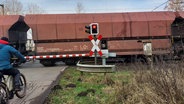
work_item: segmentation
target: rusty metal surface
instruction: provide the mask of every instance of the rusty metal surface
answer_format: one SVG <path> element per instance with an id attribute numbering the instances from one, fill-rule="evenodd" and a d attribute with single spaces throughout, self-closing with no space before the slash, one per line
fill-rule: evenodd
<path id="1" fill-rule="evenodd" d="M 144 37 L 148 38 L 156 36 L 167 36 L 171 35 L 170 27 L 175 18 L 176 14 L 173 12 L 135 12 L 129 13 L 113 13 L 79 14 L 48 14 L 26 15 L 25 18 L 25 22 L 32 28 L 33 32 L 33 38 L 35 41 L 44 40 L 49 41 L 53 40 L 53 41 L 50 43 L 37 43 L 37 51 L 42 53 L 43 52 L 53 52 L 70 53 L 75 52 L 79 53 L 86 52 L 92 48 L 92 44 L 90 42 L 84 42 L 83 40 L 88 38 L 88 34 L 84 32 L 85 30 L 84 26 L 89 24 L 95 22 L 99 23 L 100 29 L 100 33 L 103 37 L 108 39 L 115 38 L 119 40 L 119 38 L 123 39 L 124 38 L 128 38 L 128 40 L 124 40 L 118 41 L 115 40 L 108 43 L 110 50 L 114 50 L 120 53 L 125 51 L 123 50 L 129 50 L 136 51 L 142 49 L 141 45 L 136 42 L 139 37 Z M 7 32 L 11 25 L 17 21 L 19 16 L 0 16 L 0 36 L 6 36 Z M 168 47 L 170 44 L 168 40 L 163 42 L 164 46 L 160 45 L 161 40 L 153 40 L 153 46 L 160 48 Z M 77 42 L 67 42 L 72 40 L 71 39 L 79 41 Z M 54 40 L 58 40 L 57 42 L 53 42 Z M 184 14 L 182 11 L 180 15 Z M 134 40 L 130 39 L 134 37 Z M 65 42 L 62 41 L 65 40 Z"/>
<path id="2" fill-rule="evenodd" d="M 84 32 L 85 30 L 84 26 L 90 24 L 91 22 L 95 22 L 99 23 L 100 27 L 100 34 L 102 34 L 103 38 L 120 37 L 124 38 L 125 37 L 129 37 L 156 36 L 166 36 L 170 35 L 170 26 L 176 15 L 172 12 L 141 12 L 139 13 L 114 13 L 80 14 L 66 14 L 48 15 L 50 14 L 44 15 L 27 15 L 25 20 L 28 24 L 33 30 L 34 39 L 39 40 L 65 39 L 86 39 L 89 35 Z M 37 52 L 43 53 L 44 52 L 59 52 L 64 53 L 64 52 L 68 53 L 77 52 L 87 52 L 92 48 L 90 42 L 69 42 L 65 43 L 42 43 L 37 44 Z M 137 50 L 140 51 L 143 47 L 135 40 L 125 40 L 123 41 L 111 41 L 107 44 L 109 44 L 109 49 L 118 52 L 131 52 L 135 53 Z M 153 46 L 155 47 L 159 46 L 160 41 L 153 42 Z M 164 43 L 167 47 L 169 43 L 168 41 Z M 157 47 L 159 48 L 165 48 L 164 47 Z"/>
<path id="3" fill-rule="evenodd" d="M 85 30 L 84 26 L 87 25 L 88 25 L 93 22 L 93 16 L 92 16 L 89 14 L 76 14 L 75 17 L 75 21 L 76 25 L 75 23 L 76 29 L 75 27 L 76 33 L 76 38 L 80 39 L 83 38 L 87 38 L 88 36 L 89 35 L 84 32 Z"/>
<path id="4" fill-rule="evenodd" d="M 99 23 L 100 28 L 99 32 L 101 33 L 99 34 L 102 34 L 104 38 L 107 37 L 112 37 L 112 25 L 111 18 L 111 14 L 95 14 L 97 15 L 93 15 L 93 18 L 95 23 Z"/>
<path id="5" fill-rule="evenodd" d="M 38 40 L 55 39 L 77 39 L 86 38 L 86 35 L 84 26 L 90 24 L 91 22 L 95 22 L 99 23 L 100 29 L 100 34 L 102 34 L 104 38 L 119 37 L 131 37 L 152 36 L 161 36 L 170 35 L 170 26 L 172 22 L 175 18 L 175 14 L 172 12 L 141 12 L 137 13 L 136 12 L 132 13 L 104 13 L 98 14 L 100 13 L 94 14 L 57 14 L 31 15 L 27 15 L 25 18 L 26 23 L 30 26 L 33 30 L 34 37 L 38 39 Z"/>
<path id="6" fill-rule="evenodd" d="M 0 33 L 1 35 L 0 36 L 8 36 L 8 29 L 19 19 L 19 15 L 3 15 L 5 16 L 0 16 Z"/>
<path id="7" fill-rule="evenodd" d="M 57 24 L 54 25 L 57 26 L 57 38 L 62 39 L 75 39 L 76 37 L 76 31 L 75 27 L 76 29 L 75 22 L 75 15 L 73 14 L 68 14 L 64 15 L 57 15 Z"/>
<path id="8" fill-rule="evenodd" d="M 135 37 L 146 36 L 164 36 L 172 34 L 170 32 L 172 31 L 169 31 L 171 24 L 175 18 L 175 14 L 172 12 L 144 12 L 140 13 L 129 13 L 131 24 L 131 32 L 132 32 L 131 36 Z"/>
<path id="9" fill-rule="evenodd" d="M 157 40 L 152 40 L 153 48 L 154 49 L 164 49 L 172 47 L 171 46 L 171 41 L 168 39 L 159 39 Z"/>
<path id="10" fill-rule="evenodd" d="M 150 36 L 167 36 L 171 35 L 171 31 L 170 29 L 171 25 L 175 18 L 175 14 L 172 12 L 154 12 L 150 13 L 146 13 L 147 20 L 149 21 L 149 30 Z"/>
<path id="11" fill-rule="evenodd" d="M 38 43 L 36 47 L 37 47 L 37 52 L 40 53 L 47 53 L 51 52 L 60 53 L 79 53 L 77 54 L 82 53 L 86 53 L 87 51 L 87 53 L 91 50 L 92 46 L 92 44 L 89 40 L 89 42 L 75 42 L 59 43 Z"/>
<path id="12" fill-rule="evenodd" d="M 57 15 L 51 15 L 53 16 L 49 15 L 37 15 L 37 33 L 39 33 L 38 36 L 38 40 L 43 40 L 52 39 L 56 39 L 57 37 L 57 35 L 56 28 L 57 30 L 56 25 L 57 23 L 55 22 L 57 22 L 56 19 L 57 19 L 56 16 Z"/>
<path id="13" fill-rule="evenodd" d="M 118 41 L 110 41 L 108 42 L 109 46 L 109 48 L 108 46 L 109 50 L 129 50 L 138 49 L 142 49 L 142 45 L 136 42 L 138 41 L 135 40 L 122 40 Z"/>
<path id="14" fill-rule="evenodd" d="M 184 12 L 181 11 L 179 12 L 174 13 L 176 14 L 176 16 L 180 17 L 178 16 L 183 17 L 184 17 Z"/>
<path id="15" fill-rule="evenodd" d="M 127 13 L 122 13 L 124 14 L 120 14 L 114 15 L 112 13 L 112 22 L 113 36 L 111 37 L 130 37 L 131 32 L 129 31 L 131 31 L 130 26 L 130 21 L 129 17 Z"/>
<path id="16" fill-rule="evenodd" d="M 58 53 L 85 53 L 90 51 L 92 47 L 92 43 L 90 42 L 70 42 L 66 43 L 38 43 L 37 46 L 37 50 L 38 54 L 41 53 L 47 53 L 51 52 Z M 119 41 L 110 41 L 108 42 L 109 46 L 109 51 L 114 52 L 112 51 L 119 52 L 127 52 L 142 51 L 143 47 L 143 45 L 142 43 L 138 43 L 137 40 L 121 40 Z M 170 48 L 170 40 L 166 39 L 163 39 L 159 40 L 151 40 L 153 44 L 153 49 L 166 49 Z"/>
<path id="17" fill-rule="evenodd" d="M 33 16 L 26 15 L 25 18 L 26 19 L 24 19 L 28 26 L 30 26 L 33 31 L 32 30 L 33 35 L 33 39 L 36 40 L 38 39 L 37 30 L 37 16 L 35 15 L 31 15 Z"/>
<path id="18" fill-rule="evenodd" d="M 139 42 L 138 42 L 135 40 L 122 40 L 124 41 L 120 40 L 122 41 L 111 41 L 107 43 L 110 44 L 109 47 L 109 51 L 114 52 L 118 53 L 116 54 L 119 55 L 126 55 L 139 54 L 143 54 L 143 43 Z M 152 45 L 153 53 L 159 53 L 158 50 L 163 51 L 165 53 L 169 53 L 169 50 L 171 46 L 170 40 L 168 39 L 156 39 L 154 40 L 146 40 L 149 41 L 153 44 Z M 160 53 L 162 53 L 161 51 Z"/>
<path id="19" fill-rule="evenodd" d="M 144 12 L 140 13 L 128 13 L 130 21 L 131 28 L 130 26 L 131 30 L 130 29 L 131 32 L 131 37 L 136 37 L 145 36 L 149 36 L 148 29 L 148 24 L 146 16 Z"/>

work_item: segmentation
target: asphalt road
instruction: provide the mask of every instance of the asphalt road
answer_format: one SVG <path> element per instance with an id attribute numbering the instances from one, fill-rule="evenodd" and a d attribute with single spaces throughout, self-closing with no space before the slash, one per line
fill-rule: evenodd
<path id="1" fill-rule="evenodd" d="M 51 88 L 58 83 L 58 78 L 59 80 L 62 73 L 67 66 L 61 63 L 58 63 L 57 66 L 51 67 L 44 67 L 37 61 L 35 62 L 29 62 L 22 65 L 18 68 L 26 77 L 28 89 L 27 87 L 27 93 L 25 97 L 21 99 L 20 99 L 15 96 L 14 99 L 11 100 L 10 99 L 9 104 L 42 104 L 49 93 Z"/>

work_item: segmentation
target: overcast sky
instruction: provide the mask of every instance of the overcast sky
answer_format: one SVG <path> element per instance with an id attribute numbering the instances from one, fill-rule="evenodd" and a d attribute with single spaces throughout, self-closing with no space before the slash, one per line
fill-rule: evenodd
<path id="1" fill-rule="evenodd" d="M 19 0 L 25 5 L 28 3 L 35 3 L 39 6 L 47 12 L 45 13 L 52 13 L 50 14 L 61 13 L 76 13 L 76 6 L 79 1 L 83 6 L 84 8 L 84 13 L 88 13 L 109 12 L 126 12 L 143 11 L 151 11 L 155 8 L 167 1 L 169 0 Z M 164 10 L 162 9 L 166 6 L 164 5 L 163 5 L 159 8 L 155 10 L 157 11 Z"/>

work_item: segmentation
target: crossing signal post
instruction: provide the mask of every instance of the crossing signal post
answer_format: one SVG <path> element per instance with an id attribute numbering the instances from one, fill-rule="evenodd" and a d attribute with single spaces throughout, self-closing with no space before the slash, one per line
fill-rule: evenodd
<path id="1" fill-rule="evenodd" d="M 94 65 L 90 63 L 91 64 L 87 64 L 88 63 L 90 62 L 85 62 L 86 64 L 81 64 L 77 63 L 77 66 L 81 67 L 76 69 L 79 70 L 80 70 L 82 75 L 83 71 L 90 72 L 101 72 L 99 73 L 104 72 L 106 74 L 108 72 L 112 72 L 116 71 L 113 69 L 115 69 L 115 65 L 106 65 L 106 58 L 108 58 L 110 56 L 108 52 L 107 40 L 103 40 L 101 43 L 101 48 L 100 50 L 99 44 L 102 38 L 102 36 L 103 35 L 99 34 L 99 27 L 98 23 L 92 23 L 86 26 L 85 27 L 85 32 L 91 35 L 88 36 L 88 37 L 93 45 L 93 46 L 89 53 L 89 56 L 94 56 L 92 55 L 96 56 L 93 58 L 95 58 L 94 63 L 95 61 Z M 97 52 L 102 59 L 102 65 L 98 64 L 97 63 Z M 102 51 L 101 49 L 106 49 Z"/>
<path id="2" fill-rule="evenodd" d="M 90 56 L 94 55 L 92 54 L 95 53 L 95 66 L 97 63 L 97 51 L 101 57 L 103 55 L 99 47 L 98 46 L 99 41 L 100 43 L 100 39 L 102 38 L 101 34 L 98 38 L 96 37 L 99 33 L 99 27 L 98 23 L 92 23 L 86 26 L 85 27 L 86 30 L 84 31 L 89 34 L 90 34 L 89 38 L 93 44 L 93 47 L 89 54 Z"/>

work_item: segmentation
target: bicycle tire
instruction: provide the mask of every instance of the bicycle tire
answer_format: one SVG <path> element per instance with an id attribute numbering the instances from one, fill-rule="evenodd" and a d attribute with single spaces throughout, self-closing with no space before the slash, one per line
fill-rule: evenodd
<path id="1" fill-rule="evenodd" d="M 8 104 L 9 98 L 9 91 L 5 83 L 1 82 L 0 85 L 0 104 Z"/>
<path id="2" fill-rule="evenodd" d="M 18 98 L 22 98 L 26 95 L 27 85 L 26 79 L 24 75 L 21 73 L 19 83 L 20 81 L 21 91 L 16 91 L 15 93 Z"/>

